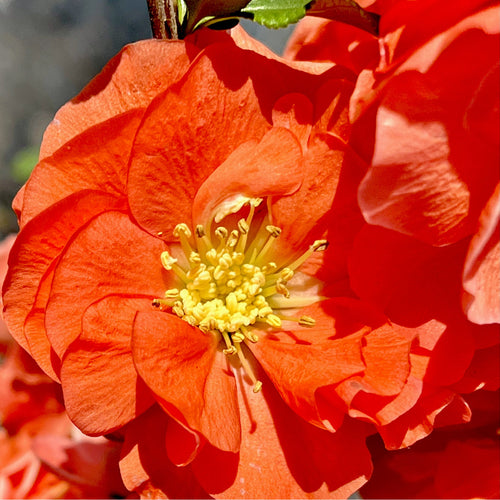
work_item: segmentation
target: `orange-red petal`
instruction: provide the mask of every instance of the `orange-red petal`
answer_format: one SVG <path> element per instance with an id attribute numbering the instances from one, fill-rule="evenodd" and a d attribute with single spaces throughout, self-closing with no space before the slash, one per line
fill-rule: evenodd
<path id="1" fill-rule="evenodd" d="M 137 374 L 132 358 L 131 341 L 133 323 L 137 310 L 151 309 L 151 300 L 113 296 L 109 296 L 92 305 L 86 310 L 82 319 L 82 333 L 70 346 L 64 356 L 61 369 L 61 380 L 66 410 L 74 423 L 84 432 L 89 435 L 101 435 L 110 433 L 126 424 L 153 404 L 154 400 L 151 394 Z"/>
<path id="2" fill-rule="evenodd" d="M 371 474 L 371 461 L 365 445 L 366 427 L 359 422 L 346 422 L 337 433 L 330 433 L 308 423 L 292 411 L 281 399 L 264 373 L 255 366 L 257 377 L 264 382 L 262 391 L 256 395 L 252 390 L 252 384 L 245 381 L 241 374 L 237 375 L 239 408 L 242 425 L 242 441 L 239 456 L 221 452 L 207 445 L 191 465 L 198 480 L 207 492 L 219 498 L 346 498 L 364 484 Z"/>
<path id="3" fill-rule="evenodd" d="M 47 373 L 56 378 L 50 354 L 50 347 L 44 338 L 45 334 L 44 315 L 52 280 L 54 267 L 61 253 L 68 241 L 79 228 L 102 211 L 120 208 L 123 202 L 108 194 L 89 191 L 80 191 L 60 201 L 28 223 L 19 234 L 10 256 L 10 269 L 5 282 L 4 305 L 5 319 L 12 334 L 25 349 L 29 350 L 30 341 L 27 339 L 27 335 L 33 336 L 33 343 L 37 343 L 37 349 L 32 353 Z M 39 356 L 36 352 L 41 348 Z"/>
<path id="4" fill-rule="evenodd" d="M 238 416 L 235 380 L 227 359 L 218 348 L 219 339 L 213 333 L 205 334 L 174 315 L 162 312 L 139 312 L 135 320 L 132 345 L 135 364 L 140 375 L 168 413 L 182 424 L 201 434 L 216 447 L 222 450 L 234 452 L 238 451 L 240 444 L 240 424 Z"/>
<path id="5" fill-rule="evenodd" d="M 497 184 L 495 191 L 483 210 L 479 222 L 479 229 L 471 241 L 465 261 L 463 275 L 463 283 L 464 293 L 462 301 L 463 308 L 469 320 L 479 324 L 500 323 L 500 193 L 500 184 Z"/>
<path id="6" fill-rule="evenodd" d="M 192 58 L 197 54 L 198 50 L 191 44 L 178 41 L 145 40 L 124 47 L 80 93 L 60 109 L 45 132 L 40 155 L 42 159 L 50 155 L 73 137 L 93 126 L 132 109 L 145 108 L 154 96 L 174 82 L 186 71 Z"/>
<path id="7" fill-rule="evenodd" d="M 36 166 L 24 190 L 24 202 L 20 224 L 21 228 L 34 217 L 52 205 L 78 191 L 89 190 L 99 191 L 123 198 L 127 176 L 127 167 L 132 141 L 141 118 L 142 112 L 134 110 L 87 129 L 68 142 L 51 156 L 44 159 Z"/>
<path id="8" fill-rule="evenodd" d="M 108 295 L 117 294 L 155 298 L 161 296 L 166 289 L 169 277 L 161 266 L 160 255 L 166 248 L 165 244 L 137 227 L 126 214 L 117 212 L 105 212 L 98 216 L 81 229 L 67 247 L 58 264 L 52 285 L 52 291 L 46 310 L 46 325 L 48 337 L 55 351 L 62 356 L 72 341 L 76 339 L 81 332 L 81 317 L 89 305 Z"/>
<path id="9" fill-rule="evenodd" d="M 206 223 L 212 219 L 218 205 L 240 195 L 252 198 L 289 195 L 298 189 L 303 179 L 303 162 L 300 144 L 294 134 L 285 128 L 275 127 L 266 133 L 260 142 L 254 141 L 245 142 L 235 149 L 223 163 L 212 173 L 198 189 L 193 204 L 193 213 L 194 225 Z"/>

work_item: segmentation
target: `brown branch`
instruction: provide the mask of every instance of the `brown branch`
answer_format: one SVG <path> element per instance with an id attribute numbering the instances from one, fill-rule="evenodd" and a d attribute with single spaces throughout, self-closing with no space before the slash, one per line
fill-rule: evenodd
<path id="1" fill-rule="evenodd" d="M 159 39 L 179 39 L 176 11 L 173 4 L 173 0 L 147 0 L 148 7 L 153 37 Z"/>

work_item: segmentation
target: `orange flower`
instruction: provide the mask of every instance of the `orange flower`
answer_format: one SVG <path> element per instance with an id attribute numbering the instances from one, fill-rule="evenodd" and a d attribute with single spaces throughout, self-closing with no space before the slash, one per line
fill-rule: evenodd
<path id="1" fill-rule="evenodd" d="M 224 34 L 219 43 L 210 45 L 189 64 L 189 58 L 199 50 L 190 44 L 149 41 L 126 48 L 82 94 L 60 111 L 45 135 L 41 160 L 16 202 L 22 227 L 12 254 L 4 294 L 6 320 L 16 337 L 53 379 L 61 381 L 66 408 L 72 420 L 88 435 L 112 434 L 123 441 L 121 468 L 127 488 L 146 494 L 177 496 L 346 496 L 358 488 L 370 474 L 371 466 L 364 442 L 369 426 L 346 419 L 341 428 L 343 412 L 325 400 L 321 409 L 314 390 L 364 371 L 362 339 L 373 330 L 380 346 L 394 337 L 376 332 L 386 321 L 349 298 L 319 304 L 322 282 L 299 272 L 302 263 L 327 245 L 323 238 L 330 219 L 330 211 L 343 162 L 359 170 L 355 157 L 346 153 L 346 104 L 352 88 L 349 71 L 334 67 L 318 75 L 238 47 Z M 325 101 L 322 85 L 336 91 L 336 102 Z M 156 80 L 158 60 L 168 76 L 160 86 Z M 337 212 L 347 211 L 351 198 L 337 201 Z M 347 264 L 341 252 L 336 270 L 340 277 Z M 338 315 L 342 329 L 335 338 L 333 311 Z M 311 134 L 313 122 L 330 135 Z M 332 233 L 331 250 L 342 245 Z M 105 114 L 94 112 L 106 101 Z M 369 323 L 368 329 L 358 318 L 361 313 Z"/>
<path id="2" fill-rule="evenodd" d="M 5 350 L 0 369 L 0 419 L 2 426 L 0 433 L 0 498 L 106 498 L 112 495 L 126 495 L 118 470 L 119 447 L 103 438 L 90 438 L 82 436 L 65 414 L 59 385 L 44 374 L 29 355 L 15 343 L 5 326 L 5 335 L 1 342 Z M 0 242 L 0 284 L 4 279 L 7 269 L 7 257 L 15 238 L 11 236 Z"/>
<path id="3" fill-rule="evenodd" d="M 288 63 L 270 55 L 239 32 L 233 40 L 222 33 L 209 43 L 198 38 L 202 51 L 190 42 L 143 42 L 125 49 L 82 94 L 60 111 L 45 135 L 41 160 L 16 202 L 22 229 L 12 252 L 4 291 L 5 317 L 17 339 L 53 379 L 61 382 L 66 408 L 73 422 L 88 435 L 110 435 L 122 442 L 121 472 L 127 487 L 144 495 L 179 497 L 257 497 L 348 496 L 367 480 L 372 469 L 364 441 L 375 425 L 395 448 L 428 434 L 435 416 L 449 406 L 454 419 L 467 420 L 467 406 L 452 390 L 426 394 L 421 380 L 447 327 L 429 322 L 415 328 L 388 317 L 355 297 L 349 284 L 348 259 L 363 222 L 355 194 L 367 168 L 347 145 L 350 129 L 347 113 L 355 73 L 340 66 Z M 469 337 L 464 333 L 465 354 L 458 367 L 441 385 L 456 383 L 470 364 Z M 157 61 L 164 63 L 162 81 Z M 95 112 L 108 102 L 105 112 Z"/>
<path id="4" fill-rule="evenodd" d="M 321 21 L 303 23 L 290 48 L 290 57 L 350 61 L 351 66 L 363 64 L 350 105 L 350 116 L 354 123 L 349 143 L 369 164 L 358 190 L 359 207 L 367 223 L 358 225 L 349 256 L 350 285 L 357 296 L 371 303 L 396 323 L 408 327 L 408 333 L 413 339 L 410 354 L 411 371 L 404 388 L 382 412 L 366 396 L 355 395 L 351 412 L 361 411 L 375 423 L 388 448 L 408 446 L 429 433 L 435 427 L 469 420 L 471 412 L 461 395 L 480 389 L 495 390 L 499 384 L 499 289 L 498 138 L 498 7 L 489 2 L 431 2 L 382 1 L 360 2 L 364 7 L 382 14 L 378 54 L 370 59 L 370 40 L 351 29 L 340 29 L 336 23 Z M 340 43 L 332 44 L 327 38 L 333 32 L 340 38 Z"/>
<path id="5" fill-rule="evenodd" d="M 387 452 L 375 440 L 370 444 L 375 467 L 373 478 L 360 490 L 364 498 L 498 498 L 500 494 L 500 480 L 498 474 L 500 466 L 500 456 L 498 430 L 499 416 L 499 394 L 482 391 L 471 395 L 467 399 L 473 411 L 472 421 L 466 426 L 457 426 L 436 431 L 431 437 L 417 444 L 410 449 L 396 452 Z"/>

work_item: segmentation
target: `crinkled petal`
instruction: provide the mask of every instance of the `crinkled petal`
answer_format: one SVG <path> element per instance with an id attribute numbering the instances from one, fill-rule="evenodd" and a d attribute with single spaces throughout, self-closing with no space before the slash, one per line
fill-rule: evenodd
<path id="1" fill-rule="evenodd" d="M 132 358 L 131 345 L 132 328 L 137 310 L 151 310 L 151 300 L 116 296 L 110 296 L 92 305 L 85 311 L 82 321 L 82 333 L 68 348 L 63 358 L 61 370 L 61 380 L 66 410 L 74 423 L 84 432 L 89 435 L 101 435 L 110 433 L 126 424 L 153 404 L 154 400 L 151 394 L 137 374 Z"/>
<path id="2" fill-rule="evenodd" d="M 212 47 L 199 58 L 179 84 L 165 93 L 159 94 L 148 109 L 135 141 L 130 166 L 128 191 L 131 209 L 139 223 L 154 234 L 161 231 L 168 238 L 176 224 L 182 222 L 191 223 L 191 205 L 197 191 L 205 179 L 243 142 L 262 137 L 271 126 L 262 114 L 247 70 L 233 67 L 221 62 L 227 60 L 227 54 Z M 211 48 L 216 54 L 206 54 Z M 218 69 L 213 68 L 217 61 Z M 186 200 L 182 204 L 177 200 Z"/>
<path id="3" fill-rule="evenodd" d="M 117 212 L 107 212 L 101 214 L 84 226 L 67 247 L 58 264 L 52 285 L 52 290 L 46 312 L 46 325 L 48 337 L 55 351 L 62 356 L 72 341 L 76 339 L 81 332 L 81 317 L 89 305 L 108 295 L 121 294 L 154 298 L 162 296 L 168 285 L 169 275 L 163 270 L 160 260 L 161 253 L 166 250 L 165 244 L 142 230 L 131 221 L 128 215 Z"/>
<path id="4" fill-rule="evenodd" d="M 418 404 L 410 411 L 386 425 L 378 427 L 378 431 L 383 439 L 385 444 L 388 449 L 397 449 L 407 447 L 431 433 L 434 427 L 435 421 L 438 414 L 444 411 L 457 398 L 462 398 L 446 388 L 445 389 L 432 390 L 428 393 L 424 392 L 418 401 Z M 455 424 L 468 422 L 470 419 L 470 413 L 460 411 L 458 415 L 459 419 L 449 423 Z"/>
<path id="5" fill-rule="evenodd" d="M 371 461 L 365 445 L 366 428 L 362 424 L 352 421 L 344 424 L 335 434 L 319 429 L 300 418 L 284 403 L 274 389 L 271 382 L 264 374 L 257 371 L 256 375 L 263 381 L 262 392 L 255 394 L 252 390 L 252 384 L 244 380 L 241 374 L 237 375 L 239 405 L 242 424 L 242 441 L 239 456 L 221 452 L 207 445 L 193 463 L 192 467 L 198 480 L 207 492 L 219 498 L 346 498 L 364 484 L 371 474 Z"/>
<path id="6" fill-rule="evenodd" d="M 312 128 L 313 118 L 313 107 L 311 102 L 307 97 L 302 94 L 295 93 L 286 95 L 277 100 L 273 107 L 272 114 L 272 122 L 275 127 L 283 127 L 289 129 L 296 136 L 300 143 L 303 151 L 307 151 L 307 146 Z"/>
<path id="7" fill-rule="evenodd" d="M 479 324 L 500 323 L 500 193 L 500 184 L 497 184 L 495 191 L 482 212 L 479 222 L 479 229 L 471 241 L 465 261 L 463 275 L 463 284 L 464 292 L 462 300 L 463 308 L 469 320 Z"/>
<path id="8" fill-rule="evenodd" d="M 284 57 L 296 61 L 307 61 L 332 62 L 343 65 L 357 74 L 361 70 L 378 59 L 378 49 L 376 37 L 360 29 L 343 23 L 306 15 L 297 25 L 287 42 L 284 52 Z"/>
<path id="9" fill-rule="evenodd" d="M 301 252 L 316 239 L 326 237 L 339 253 L 339 261 L 334 264 L 342 267 L 341 274 L 346 274 L 345 263 L 346 252 L 354 235 L 353 227 L 359 226 L 362 220 L 360 216 L 355 197 L 354 190 L 364 171 L 364 167 L 360 161 L 341 140 L 332 135 L 321 135 L 311 140 L 305 159 L 304 172 L 304 180 L 299 190 L 291 195 L 275 200 L 272 205 L 273 223 L 284 229 L 276 243 L 279 252 L 301 249 Z M 335 258 L 335 251 L 331 254 Z M 346 233 L 341 231 L 347 229 Z"/>
<path id="10" fill-rule="evenodd" d="M 205 334 L 174 315 L 161 312 L 139 312 L 135 320 L 132 346 L 135 365 L 140 375 L 168 413 L 180 423 L 201 434 L 213 445 L 222 450 L 234 452 L 238 451 L 240 444 L 240 426 L 237 407 L 235 381 L 227 359 L 217 347 L 219 341 L 214 334 Z"/>
<path id="11" fill-rule="evenodd" d="M 262 334 L 259 341 L 250 345 L 252 351 L 271 379 L 281 395 L 291 408 L 305 419 L 317 425 L 332 429 L 332 421 L 339 425 L 338 417 L 320 417 L 316 400 L 316 390 L 324 386 L 338 383 L 356 374 L 364 372 L 365 366 L 361 353 L 364 323 L 363 319 L 368 316 L 371 324 L 374 320 L 372 310 L 368 307 L 369 315 L 353 299 L 331 299 L 301 310 L 300 315 L 304 314 L 315 319 L 316 323 L 313 328 L 308 328 L 291 326 L 290 330 L 285 329 L 281 332 Z M 289 326 L 285 321 L 283 327 Z"/>
<path id="12" fill-rule="evenodd" d="M 209 498 L 196 479 L 189 467 L 176 467 L 170 461 L 166 453 L 165 441 L 167 437 L 171 420 L 156 404 L 152 408 L 130 423 L 127 427 L 125 433 L 125 438 L 121 453 L 120 466 L 121 475 L 125 485 L 130 491 L 135 491 L 144 498 Z"/>
<path id="13" fill-rule="evenodd" d="M 45 132 L 40 154 L 41 159 L 50 155 L 73 137 L 93 126 L 132 109 L 145 108 L 156 95 L 173 83 L 187 70 L 190 60 L 199 52 L 194 46 L 186 42 L 174 41 L 166 42 L 152 39 L 139 42 L 125 46 L 80 93 L 60 109 Z"/>
<path id="14" fill-rule="evenodd" d="M 57 202 L 79 191 L 90 190 L 108 193 L 117 197 L 124 196 L 125 185 L 127 177 L 127 166 L 132 143 L 142 112 L 135 110 L 114 118 L 83 131 L 51 156 L 47 157 L 36 166 L 24 190 L 24 203 L 20 222 L 21 228 L 34 217 Z"/>
<path id="15" fill-rule="evenodd" d="M 254 141 L 244 143 L 232 152 L 229 156 L 205 181 L 197 191 L 193 204 L 193 213 L 194 225 L 208 223 L 217 212 L 217 208 L 222 204 L 228 203 L 241 197 L 256 198 L 262 198 L 270 196 L 286 196 L 298 190 L 303 178 L 303 162 L 301 148 L 296 137 L 289 130 L 279 127 L 275 127 L 265 134 L 260 142 Z"/>
<path id="16" fill-rule="evenodd" d="M 33 336 L 33 344 L 45 345 L 39 357 L 34 350 L 33 355 L 48 374 L 54 377 L 55 375 L 50 354 L 50 347 L 45 337 L 44 315 L 53 274 L 53 269 L 68 241 L 79 228 L 102 211 L 120 208 L 124 202 L 108 194 L 88 191 L 82 191 L 72 195 L 57 203 L 27 224 L 19 234 L 10 257 L 10 271 L 5 279 L 4 298 L 4 313 L 10 332 L 25 349 L 29 350 L 30 342 L 27 335 Z"/>

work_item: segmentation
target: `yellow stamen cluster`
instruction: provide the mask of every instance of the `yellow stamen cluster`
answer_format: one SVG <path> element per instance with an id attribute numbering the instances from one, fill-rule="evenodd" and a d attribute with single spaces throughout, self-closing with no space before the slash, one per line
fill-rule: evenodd
<path id="1" fill-rule="evenodd" d="M 162 252 L 161 261 L 164 268 L 175 273 L 183 283 L 183 289 L 174 288 L 166 291 L 164 298 L 154 300 L 153 305 L 163 310 L 168 309 L 187 322 L 205 332 L 219 332 L 226 346 L 224 353 L 228 355 L 237 354 L 243 367 L 254 383 L 254 392 L 258 392 L 262 385 L 255 377 L 241 349 L 241 343 L 258 342 L 258 337 L 249 327 L 257 323 L 264 323 L 276 328 L 280 328 L 283 320 L 294 321 L 305 327 L 315 326 L 315 319 L 305 316 L 298 318 L 286 317 L 274 311 L 268 300 L 277 294 L 289 299 L 290 293 L 286 283 L 294 276 L 294 271 L 315 251 L 325 249 L 327 242 L 319 239 L 300 257 L 286 266 L 280 267 L 266 257 L 281 231 L 278 227 L 264 223 L 249 242 L 249 233 L 256 206 L 263 200 L 251 198 L 249 214 L 246 219 L 240 219 L 235 230 L 230 231 L 224 226 L 216 227 L 213 240 L 203 226 L 196 226 L 194 236 L 186 224 L 177 224 L 173 234 L 179 240 L 188 264 L 187 268 L 178 264 L 178 260 L 168 252 Z"/>

